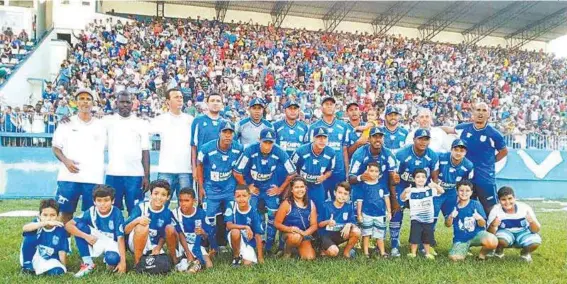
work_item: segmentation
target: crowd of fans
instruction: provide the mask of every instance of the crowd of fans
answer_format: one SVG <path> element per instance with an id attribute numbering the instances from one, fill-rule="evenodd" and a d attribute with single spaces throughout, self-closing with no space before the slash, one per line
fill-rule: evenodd
<path id="1" fill-rule="evenodd" d="M 0 86 L 2 86 L 16 67 L 30 52 L 34 46 L 34 42 L 30 40 L 29 36 L 24 29 L 17 34 L 15 34 L 11 27 L 4 27 L 0 34 Z"/>
<path id="2" fill-rule="evenodd" d="M 546 53 L 426 42 L 401 36 L 379 36 L 356 33 L 330 33 L 302 30 L 281 29 L 249 23 L 225 23 L 199 19 L 164 19 L 146 18 L 131 23 L 111 20 L 96 20 L 74 37 L 78 40 L 68 58 L 61 65 L 61 71 L 56 83 L 48 84 L 37 106 L 26 106 L 21 110 L 5 108 L 3 116 L 3 130 L 11 130 L 6 125 L 6 112 L 12 112 L 28 118 L 31 126 L 26 127 L 27 121 L 17 125 L 24 131 L 33 132 L 36 116 L 42 116 L 46 133 L 59 118 L 74 112 L 75 104 L 70 95 L 75 88 L 91 88 L 98 92 L 101 99 L 96 109 L 99 115 L 112 113 L 115 105 L 115 93 L 124 89 L 135 95 L 134 110 L 138 115 L 149 119 L 167 111 L 163 96 L 165 90 L 176 86 L 184 95 L 187 112 L 193 115 L 206 111 L 205 96 L 214 91 L 224 95 L 226 108 L 222 115 L 234 121 L 246 116 L 246 104 L 253 98 L 260 97 L 267 102 L 266 117 L 270 121 L 282 118 L 282 103 L 291 98 L 300 102 L 303 117 L 308 123 L 322 115 L 319 108 L 322 95 L 333 95 L 338 101 L 338 117 L 343 118 L 347 102 L 358 101 L 363 112 L 375 106 L 381 114 L 386 105 L 394 105 L 401 110 L 403 124 L 409 129 L 417 126 L 416 116 L 420 108 L 429 108 L 434 115 L 436 124 L 453 126 L 470 118 L 472 104 L 485 100 L 492 108 L 491 123 L 510 138 L 508 146 L 550 148 L 550 137 L 558 147 L 567 148 L 567 61 Z M 13 41 L 7 50 L 13 50 Z"/>

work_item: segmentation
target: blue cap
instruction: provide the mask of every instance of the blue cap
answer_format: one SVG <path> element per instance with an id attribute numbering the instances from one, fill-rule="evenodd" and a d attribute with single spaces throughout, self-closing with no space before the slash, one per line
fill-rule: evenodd
<path id="1" fill-rule="evenodd" d="M 300 106 L 296 101 L 292 100 L 288 100 L 284 105 L 284 109 L 286 109 L 292 106 L 295 106 L 300 107 Z"/>
<path id="2" fill-rule="evenodd" d="M 235 128 L 234 126 L 231 122 L 227 121 L 222 121 L 219 130 L 219 132 L 221 132 L 225 130 L 233 130 L 231 131 L 235 132 Z"/>
<path id="3" fill-rule="evenodd" d="M 418 129 L 417 129 L 415 133 L 414 138 L 415 139 L 423 137 L 431 137 L 430 132 L 428 129 L 420 128 Z"/>
<path id="4" fill-rule="evenodd" d="M 400 111 L 394 106 L 391 105 L 387 106 L 385 111 L 386 115 L 390 114 L 391 113 L 395 113 L 400 114 Z"/>
<path id="5" fill-rule="evenodd" d="M 460 146 L 461 147 L 467 148 L 466 143 L 461 139 L 455 139 L 452 143 L 451 148 L 458 147 Z"/>
<path id="6" fill-rule="evenodd" d="M 320 136 L 324 136 L 328 137 L 328 132 L 327 128 L 323 127 L 318 127 L 314 129 L 314 137 Z"/>
<path id="7" fill-rule="evenodd" d="M 265 142 L 263 141 L 268 141 L 275 142 L 276 136 L 276 135 L 275 131 L 269 128 L 264 128 L 260 133 L 260 141 Z"/>
<path id="8" fill-rule="evenodd" d="M 334 97 L 330 96 L 327 96 L 323 97 L 323 98 L 321 102 L 321 104 L 323 104 L 328 100 L 332 100 L 334 104 L 335 102 L 336 104 L 336 101 Z"/>
<path id="9" fill-rule="evenodd" d="M 372 136 L 376 135 L 377 134 L 384 135 L 385 133 L 382 127 L 374 127 L 370 129 L 370 131 L 369 135 Z"/>
<path id="10" fill-rule="evenodd" d="M 263 107 L 264 107 L 264 101 L 260 98 L 256 98 L 252 99 L 249 103 L 249 107 L 251 107 L 255 105 L 259 105 Z"/>
<path id="11" fill-rule="evenodd" d="M 352 101 L 348 103 L 346 107 L 347 111 L 350 107 L 350 106 L 354 105 L 359 106 L 358 102 L 354 101 Z"/>

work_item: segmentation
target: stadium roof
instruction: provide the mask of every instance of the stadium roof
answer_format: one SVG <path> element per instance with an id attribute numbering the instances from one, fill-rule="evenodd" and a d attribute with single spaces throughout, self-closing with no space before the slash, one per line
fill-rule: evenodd
<path id="1" fill-rule="evenodd" d="M 455 32 L 464 34 L 466 42 L 475 43 L 488 35 L 507 39 L 511 46 L 520 46 L 532 40 L 546 42 L 567 34 L 567 2 L 559 1 L 548 2 L 538 1 L 436 1 L 432 2 L 428 1 L 342 1 L 338 2 L 328 1 L 164 1 L 172 3 L 215 8 L 222 19 L 227 10 L 240 10 L 272 14 L 273 21 L 280 24 L 287 15 L 320 19 L 324 20 L 326 30 L 333 31 L 341 21 L 359 22 L 373 24 L 375 32 L 382 33 L 387 31 L 393 26 L 398 26 L 418 29 L 423 39 L 431 39 L 441 31 Z"/>

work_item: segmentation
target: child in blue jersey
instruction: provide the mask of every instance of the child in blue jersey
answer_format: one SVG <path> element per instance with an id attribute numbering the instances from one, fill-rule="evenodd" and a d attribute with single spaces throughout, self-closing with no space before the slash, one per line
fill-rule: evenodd
<path id="1" fill-rule="evenodd" d="M 206 226 L 208 226 L 205 221 L 206 214 L 203 209 L 195 206 L 197 201 L 195 193 L 191 188 L 183 188 L 179 194 L 179 207 L 173 212 L 181 230 L 179 234 L 180 243 L 178 247 L 177 254 L 181 259 L 176 267 L 178 271 L 187 271 L 191 273 L 198 273 L 204 265 L 208 268 L 212 268 L 213 264 L 210 257 L 204 247 L 202 242 L 207 239 Z"/>
<path id="2" fill-rule="evenodd" d="M 231 208 L 227 208 L 224 214 L 225 221 L 227 225 L 229 244 L 233 251 L 233 257 L 232 266 L 235 267 L 242 264 L 247 265 L 264 262 L 263 253 L 263 247 L 262 236 L 264 232 L 261 219 L 256 209 L 250 205 L 250 201 L 251 195 L 248 189 L 245 185 L 239 185 L 235 191 L 235 205 Z"/>
<path id="3" fill-rule="evenodd" d="M 475 246 L 482 246 L 478 258 L 482 260 L 486 259 L 487 253 L 495 249 L 498 243 L 497 237 L 486 231 L 486 215 L 482 206 L 479 201 L 470 199 L 473 188 L 473 184 L 467 180 L 457 182 L 458 202 L 451 213 L 445 216 L 445 225 L 453 228 L 454 235 L 452 248 L 449 253 L 449 258 L 454 261 L 464 260 L 468 253 L 470 247 Z"/>
<path id="4" fill-rule="evenodd" d="M 389 190 L 382 185 L 379 181 L 381 175 L 379 166 L 377 162 L 370 162 L 367 166 L 366 171 L 372 180 L 362 182 L 355 192 L 354 197 L 357 203 L 357 220 L 362 225 L 363 247 L 363 251 L 366 257 L 369 257 L 369 244 L 370 238 L 376 239 L 376 249 L 382 258 L 387 258 L 389 255 L 385 252 L 384 241 L 386 230 L 386 222 L 391 219 L 391 209 L 389 195 Z"/>
<path id="5" fill-rule="evenodd" d="M 488 231 L 495 234 L 498 239 L 498 246 L 496 250 L 495 255 L 500 258 L 504 257 L 504 248 L 521 248 L 521 258 L 528 262 L 532 261 L 531 253 L 537 249 L 541 244 L 542 240 L 539 234 L 541 227 L 532 208 L 525 203 L 516 201 L 514 192 L 511 187 L 505 186 L 498 190 L 499 205 L 494 206 L 488 217 L 489 226 Z"/>
<path id="6" fill-rule="evenodd" d="M 313 201 L 318 208 L 322 208 L 325 198 L 325 189 L 323 184 L 333 173 L 335 166 L 336 153 L 332 148 L 328 146 L 328 130 L 324 127 L 319 127 L 314 130 L 314 142 L 302 146 L 292 155 L 291 160 L 300 176 L 303 177 L 306 183 L 308 192 L 307 193 L 309 199 Z"/>
<path id="7" fill-rule="evenodd" d="M 23 239 L 20 256 L 20 263 L 22 267 L 22 272 L 31 274 L 42 275 L 61 275 L 66 273 L 66 257 L 69 247 L 67 233 L 63 227 L 63 223 L 58 221 L 59 209 L 59 204 L 53 199 L 49 199 L 40 201 L 39 213 L 39 217 L 34 219 L 33 221 L 23 226 Z"/>
<path id="8" fill-rule="evenodd" d="M 284 258 L 290 258 L 292 249 L 296 248 L 301 259 L 307 260 L 311 260 L 315 259 L 316 255 L 312 245 L 313 235 L 316 231 L 318 227 L 317 218 L 317 210 L 314 202 L 307 197 L 307 182 L 303 177 L 297 176 L 290 181 L 290 190 L 287 192 L 286 197 L 278 209 L 274 223 L 276 228 L 283 233 L 283 237 L 285 242 L 284 254 Z"/>
<path id="9" fill-rule="evenodd" d="M 287 186 L 296 171 L 294 166 L 289 159 L 288 154 L 278 146 L 274 145 L 276 134 L 274 130 L 270 129 L 263 129 L 260 134 L 260 142 L 253 144 L 246 148 L 237 163 L 234 171 L 234 175 L 239 184 L 247 184 L 252 195 L 251 200 L 251 205 L 255 208 L 265 207 L 267 212 L 268 220 L 266 243 L 266 250 L 270 251 L 276 236 L 276 230 L 273 225 L 273 221 L 280 202 L 280 195 Z M 283 167 L 286 169 L 287 177 L 280 185 L 275 174 L 277 167 Z M 263 213 L 262 218 L 265 219 Z"/>
<path id="10" fill-rule="evenodd" d="M 134 262 L 136 266 L 143 254 L 149 254 L 156 255 L 164 253 L 162 249 L 167 242 L 168 251 L 173 264 L 178 264 L 176 252 L 178 241 L 178 232 L 181 231 L 171 211 L 165 205 L 171 196 L 171 189 L 169 183 L 164 180 L 155 180 L 150 183 L 150 200 L 138 204 L 133 210 L 130 216 L 125 222 L 125 234 L 129 234 L 128 241 L 128 247 L 134 254 Z"/>
<path id="11" fill-rule="evenodd" d="M 347 258 L 351 258 L 351 251 L 357 243 L 361 235 L 361 231 L 355 224 L 356 221 L 353 203 L 349 202 L 350 192 L 350 183 L 341 181 L 335 190 L 335 201 L 326 201 L 319 215 L 319 228 L 324 228 L 321 232 L 321 255 L 325 256 L 336 257 L 339 253 L 339 249 L 338 245 L 347 242 L 342 255 Z"/>
<path id="12" fill-rule="evenodd" d="M 126 252 L 124 238 L 124 219 L 120 209 L 114 206 L 115 191 L 112 187 L 105 185 L 97 185 L 93 192 L 93 199 L 95 205 L 86 210 L 81 214 L 68 222 L 65 227 L 68 232 L 75 237 L 78 250 L 83 262 L 80 269 L 75 275 L 75 277 L 82 277 L 88 274 L 94 270 L 95 265 L 92 259 L 94 257 L 104 256 L 104 261 L 110 269 L 120 273 L 126 272 Z"/>
<path id="13" fill-rule="evenodd" d="M 411 250 L 407 257 L 414 258 L 417 256 L 417 248 L 419 243 L 423 244 L 425 252 L 426 259 L 435 259 L 434 255 L 430 254 L 430 245 L 433 241 L 434 237 L 433 221 L 434 223 L 434 210 L 433 197 L 443 193 L 443 188 L 432 182 L 426 187 L 427 173 L 424 169 L 418 169 L 412 174 L 415 181 L 415 187 L 407 187 L 401 195 L 401 201 L 409 201 L 410 209 L 410 216 L 411 222 L 409 243 Z"/>

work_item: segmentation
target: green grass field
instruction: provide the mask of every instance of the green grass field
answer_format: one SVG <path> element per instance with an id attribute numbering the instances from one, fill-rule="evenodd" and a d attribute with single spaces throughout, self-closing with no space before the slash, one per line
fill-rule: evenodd
<path id="1" fill-rule="evenodd" d="M 543 227 L 542 231 L 543 245 L 533 255 L 534 262 L 530 264 L 520 261 L 518 250 L 507 250 L 504 260 L 490 259 L 484 262 L 478 261 L 471 257 L 462 263 L 451 263 L 446 256 L 451 244 L 452 232 L 443 226 L 438 227 L 436 236 L 439 244 L 437 248 L 439 255 L 435 261 L 428 261 L 421 257 L 413 260 L 405 258 L 385 260 L 369 259 L 360 256 L 353 260 L 335 259 L 321 259 L 311 262 L 267 258 L 265 264 L 249 268 L 230 268 L 230 253 L 221 254 L 214 259 L 214 268 L 195 275 L 174 272 L 166 276 L 150 276 L 139 275 L 132 272 L 119 276 L 106 272 L 101 262 L 97 262 L 98 266 L 96 272 L 79 281 L 87 283 L 146 283 L 150 282 L 177 283 L 192 281 L 200 283 L 374 283 L 382 282 L 401 283 L 567 283 L 567 270 L 566 266 L 567 252 L 567 212 L 556 210 L 561 208 L 561 204 L 542 202 L 527 202 L 533 206 L 539 220 Z M 32 218 L 0 217 L 0 245 L 4 252 L 0 256 L 0 283 L 64 283 L 76 281 L 71 273 L 59 278 L 29 276 L 20 274 L 19 257 L 22 225 Z M 0 202 L 0 213 L 16 210 L 35 210 L 39 202 L 35 200 L 9 200 Z M 68 270 L 74 273 L 79 269 L 80 263 L 76 248 L 69 259 Z M 402 256 L 407 253 L 408 219 L 404 224 L 402 240 Z M 472 252 L 479 253 L 476 247 Z M 129 257 L 129 269 L 131 264 Z"/>

